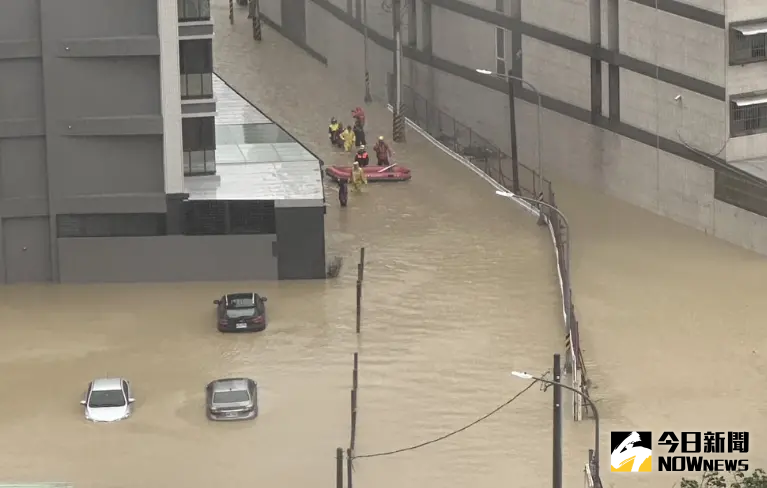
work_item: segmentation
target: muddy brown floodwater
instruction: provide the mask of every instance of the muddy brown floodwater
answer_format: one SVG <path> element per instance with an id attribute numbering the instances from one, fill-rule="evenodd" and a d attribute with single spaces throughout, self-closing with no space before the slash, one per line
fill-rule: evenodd
<path id="1" fill-rule="evenodd" d="M 330 192 L 327 220 L 329 252 L 347 258 L 341 278 L 326 282 L 241 283 L 89 286 L 14 286 L 0 289 L 0 438 L 4 440 L 0 466 L 3 481 L 67 481 L 86 488 L 250 486 L 257 484 L 289 488 L 334 487 L 334 449 L 348 445 L 352 353 L 360 351 L 360 411 L 357 447 L 359 455 L 395 449 L 442 435 L 486 413 L 526 385 L 509 377 L 510 370 L 544 371 L 563 344 L 558 286 L 548 234 L 528 214 L 494 195 L 492 188 L 411 132 L 407 145 L 396 148 L 397 158 L 413 168 L 417 177 L 405 185 L 372 186 L 340 213 Z M 559 199 L 574 228 L 574 282 L 588 364 L 603 419 L 603 471 L 609 471 L 609 429 L 750 430 L 752 466 L 765 466 L 765 308 L 764 259 L 616 201 L 556 181 Z M 550 485 L 550 396 L 533 389 L 500 413 L 464 433 L 416 451 L 356 462 L 355 482 L 358 488 L 456 488 L 537 487 Z M 358 104 L 361 90 L 325 90 L 344 83 L 271 30 L 257 49 L 241 14 L 234 31 L 228 26 L 226 2 L 214 1 L 216 71 L 330 163 L 343 160 L 324 145 L 326 117 Z M 203 418 L 204 385 L 214 377 L 248 375 L 260 383 L 261 416 L 253 422 L 213 424 Z M 78 402 L 89 379 L 106 375 L 120 375 L 132 380 L 138 402 L 133 418 L 110 426 L 86 423 Z M 225 291 L 255 290 L 269 297 L 270 327 L 256 335 L 222 335 L 215 332 L 212 301 Z M 581 486 L 580 468 L 591 445 L 593 422 L 565 422 L 565 486 Z M 367 246 L 363 335 L 354 335 L 354 264 L 359 246 Z M 606 486 L 671 486 L 677 477 L 606 475 Z M 367 110 L 371 128 L 387 133 L 389 114 L 378 104 Z"/>

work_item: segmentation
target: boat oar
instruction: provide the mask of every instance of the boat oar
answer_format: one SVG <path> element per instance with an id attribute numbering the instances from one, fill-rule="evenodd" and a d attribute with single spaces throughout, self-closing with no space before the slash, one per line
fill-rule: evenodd
<path id="1" fill-rule="evenodd" d="M 381 173 L 387 171 L 396 166 L 397 166 L 397 163 L 394 163 L 377 171 L 377 173 Z"/>

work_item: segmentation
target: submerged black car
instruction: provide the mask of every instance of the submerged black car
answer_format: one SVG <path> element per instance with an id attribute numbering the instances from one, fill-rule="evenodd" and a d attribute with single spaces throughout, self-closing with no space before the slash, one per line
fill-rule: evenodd
<path id="1" fill-rule="evenodd" d="M 265 303 L 268 299 L 255 293 L 237 293 L 226 295 L 213 302 L 217 307 L 217 327 L 219 331 L 224 332 L 251 331 L 263 331 L 267 326 Z"/>

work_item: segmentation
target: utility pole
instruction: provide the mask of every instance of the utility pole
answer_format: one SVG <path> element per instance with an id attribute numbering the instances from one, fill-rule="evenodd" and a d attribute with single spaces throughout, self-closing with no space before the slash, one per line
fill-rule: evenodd
<path id="1" fill-rule="evenodd" d="M 515 101 L 514 86 L 517 80 L 513 77 L 511 69 L 509 70 L 507 75 L 508 87 L 508 98 L 510 117 L 510 127 L 512 170 L 512 189 L 513 193 L 518 194 L 520 193 L 519 171 L 519 164 L 517 139 L 516 120 Z M 537 137 L 541 137 L 539 133 Z"/>
<path id="2" fill-rule="evenodd" d="M 554 358 L 553 373 L 554 377 L 553 406 L 553 488 L 562 488 L 563 479 L 562 463 L 563 463 L 562 424 L 562 389 L 560 385 L 561 379 L 561 359 L 559 354 L 554 354 Z"/>
<path id="3" fill-rule="evenodd" d="M 368 46 L 369 39 L 368 30 L 367 1 L 368 0 L 362 0 L 363 4 L 363 20 L 364 42 L 364 65 L 365 87 L 365 92 L 364 101 L 368 104 L 372 102 L 372 97 L 370 89 L 369 63 Z"/>
<path id="4" fill-rule="evenodd" d="M 393 140 L 396 142 L 405 142 L 405 121 L 402 104 L 402 81 L 401 77 L 402 65 L 401 21 L 402 23 L 401 8 L 401 0 L 392 0 L 393 27 L 395 47 L 394 54 L 395 85 L 395 104 L 393 108 Z"/>

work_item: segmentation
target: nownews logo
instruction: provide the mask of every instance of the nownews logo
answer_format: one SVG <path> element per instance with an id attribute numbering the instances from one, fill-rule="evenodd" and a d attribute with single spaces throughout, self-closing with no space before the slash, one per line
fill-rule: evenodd
<path id="1" fill-rule="evenodd" d="M 749 432 L 681 432 L 679 436 L 669 430 L 662 433 L 657 442 L 658 446 L 667 446 L 668 455 L 657 455 L 657 471 L 719 472 L 732 471 L 748 471 L 748 461 L 744 459 L 715 459 L 715 454 L 746 454 L 749 449 Z M 632 432 L 611 432 L 611 472 L 651 472 L 653 452 L 652 445 L 652 433 L 648 431 L 636 431 Z"/>

